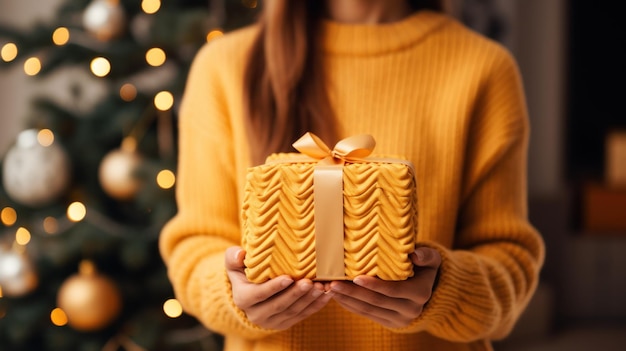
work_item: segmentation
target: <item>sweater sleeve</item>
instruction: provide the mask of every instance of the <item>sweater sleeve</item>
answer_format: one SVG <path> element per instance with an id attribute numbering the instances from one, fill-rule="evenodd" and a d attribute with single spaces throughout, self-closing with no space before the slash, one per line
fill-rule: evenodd
<path id="1" fill-rule="evenodd" d="M 248 339 L 260 338 L 273 332 L 256 326 L 247 320 L 244 312 L 237 308 L 233 301 L 230 283 L 225 271 L 224 254 L 226 248 L 240 243 L 240 234 L 238 196 L 236 177 L 235 147 L 224 82 L 224 78 L 225 50 L 218 42 L 212 42 L 200 50 L 192 64 L 179 115 L 179 152 L 177 182 L 177 194 L 178 213 L 163 229 L 160 238 L 160 249 L 176 296 L 187 313 L 195 317 L 208 328 L 218 333 L 244 335 Z"/>
<path id="2" fill-rule="evenodd" d="M 442 257 L 437 285 L 421 316 L 411 326 L 395 331 L 400 332 L 426 331 L 440 338 L 456 342 L 466 342 L 482 339 L 501 339 L 509 333 L 535 291 L 544 257 L 544 242 L 538 233 L 527 220 L 526 163 L 529 126 L 520 75 L 515 61 L 509 52 L 498 56 L 489 75 L 485 80 L 473 114 L 467 141 L 460 202 L 453 248 L 447 248 L 434 242 L 419 243 L 437 249 Z"/>

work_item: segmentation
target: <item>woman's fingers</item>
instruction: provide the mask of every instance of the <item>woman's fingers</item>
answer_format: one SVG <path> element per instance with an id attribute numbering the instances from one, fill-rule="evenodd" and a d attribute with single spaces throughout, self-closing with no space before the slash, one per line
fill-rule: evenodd
<path id="1" fill-rule="evenodd" d="M 340 302 L 360 311 L 362 315 L 379 315 L 381 318 L 391 320 L 404 316 L 411 319 L 419 315 L 422 310 L 422 301 L 426 299 L 416 296 L 415 290 L 419 288 L 419 282 L 415 280 L 399 281 L 384 281 L 377 278 L 365 276 L 360 276 L 354 279 L 354 283 L 346 282 L 333 282 L 331 285 L 331 291 L 336 292 L 335 299 Z"/>
<path id="2" fill-rule="evenodd" d="M 324 294 L 324 284 L 315 283 L 308 279 L 300 280 L 296 282 L 289 276 L 280 276 L 259 284 L 252 283 L 246 278 L 244 265 L 245 251 L 241 248 L 236 246 L 227 249 L 225 255 L 225 265 L 232 288 L 232 294 L 235 305 L 245 312 L 250 321 L 264 328 L 273 329 L 285 329 L 318 311 L 332 298 L 332 293 Z"/>
<path id="3" fill-rule="evenodd" d="M 415 266 L 414 272 L 415 278 L 425 282 L 420 287 L 419 293 L 418 295 L 425 299 L 424 304 L 429 300 L 435 287 L 440 267 L 442 263 L 442 258 L 440 254 L 437 250 L 427 247 L 418 247 L 411 256 L 411 258 Z"/>
<path id="4" fill-rule="evenodd" d="M 246 312 L 248 317 L 253 323 L 274 329 L 285 329 L 318 311 L 332 298 L 332 294 L 325 294 L 321 285 L 313 284 L 309 279 L 298 281 L 290 287 L 284 291 L 250 308 Z"/>
<path id="5" fill-rule="evenodd" d="M 250 283 L 243 273 L 234 272 L 235 277 L 233 279 L 230 272 L 229 275 L 233 289 L 233 298 L 236 305 L 242 309 L 245 309 L 254 306 L 271 298 L 294 283 L 294 280 L 288 276 L 281 276 L 260 284 Z"/>
<path id="6" fill-rule="evenodd" d="M 237 246 L 233 246 L 226 249 L 225 255 L 225 266 L 227 270 L 239 270 L 243 271 L 245 267 L 243 261 L 245 256 L 245 252 L 242 247 Z"/>
<path id="7" fill-rule="evenodd" d="M 371 276 L 359 276 L 354 278 L 353 282 L 335 281 L 330 284 L 330 290 L 336 293 L 334 299 L 343 307 L 349 311 L 367 318 L 385 326 L 393 328 L 399 328 L 408 325 L 422 313 L 424 305 L 430 299 L 442 259 L 438 251 L 427 247 L 419 247 L 411 255 L 411 259 L 414 264 L 414 276 L 404 281 L 385 281 Z"/>
<path id="8" fill-rule="evenodd" d="M 343 308 L 353 313 L 360 315 L 389 328 L 397 328 L 405 326 L 409 324 L 413 318 L 413 316 L 403 315 L 396 311 L 383 308 L 377 305 L 373 305 L 351 296 L 337 293 L 334 298 Z"/>
<path id="9" fill-rule="evenodd" d="M 245 257 L 245 252 L 241 247 L 234 246 L 227 249 L 225 255 L 225 264 L 228 276 L 232 286 L 234 303 L 240 308 L 244 310 L 259 303 L 269 299 L 281 291 L 293 284 L 294 280 L 288 276 L 280 276 L 260 284 L 254 284 L 249 281 L 245 274 L 243 261 Z"/>
<path id="10" fill-rule="evenodd" d="M 411 255 L 411 257 L 413 264 L 419 267 L 423 267 L 430 268 L 437 270 L 441 264 L 441 256 L 437 250 L 427 247 L 418 247 Z"/>

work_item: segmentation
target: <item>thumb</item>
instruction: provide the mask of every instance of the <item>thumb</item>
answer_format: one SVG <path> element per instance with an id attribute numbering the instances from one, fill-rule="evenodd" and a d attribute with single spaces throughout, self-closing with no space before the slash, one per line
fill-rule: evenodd
<path id="1" fill-rule="evenodd" d="M 232 246 L 227 249 L 225 253 L 225 266 L 227 270 L 241 270 L 245 269 L 244 260 L 246 252 L 241 247 L 237 246 Z"/>
<path id="2" fill-rule="evenodd" d="M 441 264 L 442 259 L 439 251 L 429 247 L 418 247 L 411 256 L 412 261 L 416 266 L 423 267 L 428 267 L 438 269 Z"/>

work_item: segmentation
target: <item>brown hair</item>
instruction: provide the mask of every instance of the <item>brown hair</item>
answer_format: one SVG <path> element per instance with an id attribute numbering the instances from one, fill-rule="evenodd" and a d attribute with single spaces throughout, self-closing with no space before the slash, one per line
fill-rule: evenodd
<path id="1" fill-rule="evenodd" d="M 252 152 L 251 157 L 254 164 L 261 164 L 267 155 L 273 152 L 284 152 L 292 150 L 291 145 L 296 139 L 306 132 L 314 132 L 331 146 L 338 140 L 338 131 L 331 105 L 325 90 L 319 45 L 315 34 L 324 10 L 324 1 L 316 0 L 270 0 L 264 2 L 262 12 L 258 22 L 259 33 L 252 47 L 246 69 L 244 80 L 244 101 L 247 114 L 246 124 Z M 415 10 L 426 8 L 438 11 L 446 11 L 446 0 L 408 0 Z"/>

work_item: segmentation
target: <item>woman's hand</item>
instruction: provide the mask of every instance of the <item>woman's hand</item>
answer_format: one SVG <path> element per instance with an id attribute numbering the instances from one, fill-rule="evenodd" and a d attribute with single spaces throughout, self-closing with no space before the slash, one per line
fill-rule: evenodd
<path id="1" fill-rule="evenodd" d="M 244 311 L 251 322 L 263 328 L 281 330 L 286 329 L 301 321 L 323 308 L 333 296 L 332 292 L 325 293 L 323 283 L 314 283 L 308 279 L 294 281 L 290 276 L 280 276 L 260 284 L 251 283 L 247 278 L 244 271 L 244 262 L 245 252 L 240 246 L 226 249 L 225 260 L 227 273 L 231 283 L 234 302 L 240 309 Z"/>
<path id="2" fill-rule="evenodd" d="M 330 291 L 335 293 L 334 299 L 347 310 L 367 318 L 389 328 L 401 328 L 407 326 L 422 313 L 423 307 L 431 297 L 441 261 L 441 256 L 437 250 L 425 247 L 421 247 L 416 249 L 411 258 L 415 266 L 414 271 L 414 276 L 404 281 L 385 281 L 371 276 L 358 276 L 352 282 L 334 281 L 330 283 Z"/>

